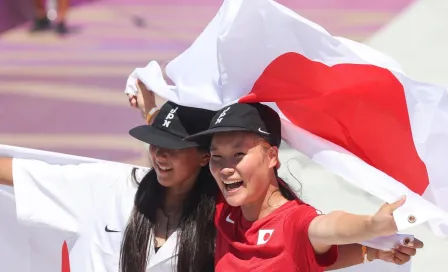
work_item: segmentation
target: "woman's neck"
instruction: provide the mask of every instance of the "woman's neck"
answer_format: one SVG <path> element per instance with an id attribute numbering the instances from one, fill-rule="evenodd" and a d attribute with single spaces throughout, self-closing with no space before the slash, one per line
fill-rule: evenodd
<path id="1" fill-rule="evenodd" d="M 241 206 L 242 212 L 245 219 L 249 221 L 255 221 L 260 219 L 270 214 L 276 209 L 284 204 L 288 201 L 281 193 L 279 190 L 278 183 L 276 185 L 270 184 L 266 193 L 265 197 L 256 202 Z"/>
<path id="2" fill-rule="evenodd" d="M 184 200 L 188 197 L 189 194 L 197 180 L 199 173 L 190 177 L 189 179 L 182 182 L 177 186 L 167 187 L 165 191 L 165 199 L 162 207 L 163 211 L 167 214 L 177 213 L 182 210 Z"/>
<path id="3" fill-rule="evenodd" d="M 167 189 L 169 190 L 166 190 L 165 200 L 162 206 L 162 209 L 165 214 L 174 214 L 180 212 L 182 209 L 183 203 L 186 198 L 188 194 L 188 192 L 182 192 L 184 193 L 176 192 L 172 192 L 174 191 Z"/>

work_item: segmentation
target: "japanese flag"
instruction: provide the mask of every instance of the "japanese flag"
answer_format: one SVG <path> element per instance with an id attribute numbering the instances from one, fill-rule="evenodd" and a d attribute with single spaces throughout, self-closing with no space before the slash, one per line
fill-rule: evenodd
<path id="1" fill-rule="evenodd" d="M 136 69 L 133 75 L 140 79 L 147 87 L 163 98 L 184 105 L 216 110 L 235 102 L 263 102 L 275 109 L 282 117 L 284 141 L 352 184 L 376 196 L 386 202 L 393 202 L 403 195 L 407 195 L 407 203 L 394 213 L 399 231 L 429 221 L 435 234 L 442 236 L 448 235 L 448 201 L 445 197 L 448 191 L 448 92 L 446 88 L 418 82 L 408 77 L 394 60 L 364 45 L 345 39 L 332 36 L 320 26 L 302 17 L 285 7 L 271 0 L 226 0 L 218 13 L 191 47 L 167 65 L 166 72 L 175 85 L 167 85 L 158 62 L 151 62 L 147 67 Z"/>

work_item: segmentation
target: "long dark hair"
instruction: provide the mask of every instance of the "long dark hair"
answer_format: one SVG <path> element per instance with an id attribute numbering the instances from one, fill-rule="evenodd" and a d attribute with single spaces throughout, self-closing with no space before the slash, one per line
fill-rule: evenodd
<path id="1" fill-rule="evenodd" d="M 274 169 L 274 173 L 277 179 L 279 188 L 279 191 L 284 198 L 288 200 L 299 200 L 299 197 L 289 185 L 282 179 L 278 176 L 278 171 L 275 167 Z"/>
<path id="2" fill-rule="evenodd" d="M 203 272 L 214 271 L 215 228 L 214 224 L 215 198 L 218 192 L 218 187 L 207 165 L 201 168 L 196 182 L 183 204 L 183 209 L 179 225 L 179 231 L 177 243 L 178 254 L 177 261 L 177 272 Z M 166 188 L 159 184 L 155 170 L 151 169 L 143 178 L 139 184 L 134 203 L 134 207 L 123 237 L 120 256 L 120 272 L 145 272 L 148 262 L 148 247 L 154 245 L 153 241 L 156 223 L 156 211 L 161 208 L 164 201 Z M 133 179 L 137 181 L 135 168 L 132 173 Z"/>

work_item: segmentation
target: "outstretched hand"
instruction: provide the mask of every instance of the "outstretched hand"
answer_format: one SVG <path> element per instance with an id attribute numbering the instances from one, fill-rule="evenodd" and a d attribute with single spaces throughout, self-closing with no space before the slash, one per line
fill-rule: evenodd
<path id="1" fill-rule="evenodd" d="M 406 201 L 406 197 L 404 196 L 395 202 L 390 204 L 384 204 L 373 217 L 371 223 L 371 231 L 375 237 L 392 235 L 398 232 L 396 223 L 393 216 L 393 212 L 403 205 Z"/>
<path id="2" fill-rule="evenodd" d="M 376 255 L 374 256 L 369 256 L 369 252 L 368 253 L 368 258 L 371 260 L 375 259 L 379 259 L 387 262 L 394 263 L 400 265 L 404 264 L 410 261 L 411 257 L 416 255 L 418 249 L 424 246 L 423 242 L 419 240 L 414 238 L 415 240 L 405 245 L 398 245 L 390 251 L 386 251 L 376 250 L 372 253 L 370 255 Z"/>

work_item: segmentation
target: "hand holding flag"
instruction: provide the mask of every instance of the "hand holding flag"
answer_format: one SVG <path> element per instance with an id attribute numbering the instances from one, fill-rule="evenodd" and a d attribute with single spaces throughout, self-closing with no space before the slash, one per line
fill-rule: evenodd
<path id="1" fill-rule="evenodd" d="M 405 195 L 397 201 L 393 203 L 389 204 L 388 203 L 384 204 L 372 218 L 371 224 L 370 229 L 371 227 L 371 232 L 375 234 L 375 236 L 387 236 L 395 234 L 398 230 L 395 220 L 392 213 L 400 207 L 403 206 L 406 200 Z"/>
<path id="2" fill-rule="evenodd" d="M 416 255 L 418 249 L 423 248 L 424 245 L 423 242 L 415 238 L 414 237 L 414 241 L 406 245 L 396 245 L 394 249 L 387 251 L 379 250 L 375 250 L 376 253 L 370 258 L 368 253 L 368 259 L 371 260 L 377 259 L 382 260 L 386 262 L 393 263 L 399 265 L 401 265 L 410 261 L 411 257 Z"/>
<path id="3" fill-rule="evenodd" d="M 148 120 L 148 114 L 150 114 L 151 110 L 157 107 L 156 104 L 155 96 L 154 92 L 151 91 L 147 89 L 145 85 L 139 80 L 137 80 L 136 85 L 138 90 L 137 95 L 137 106 L 141 112 L 142 116 L 145 120 Z"/>

